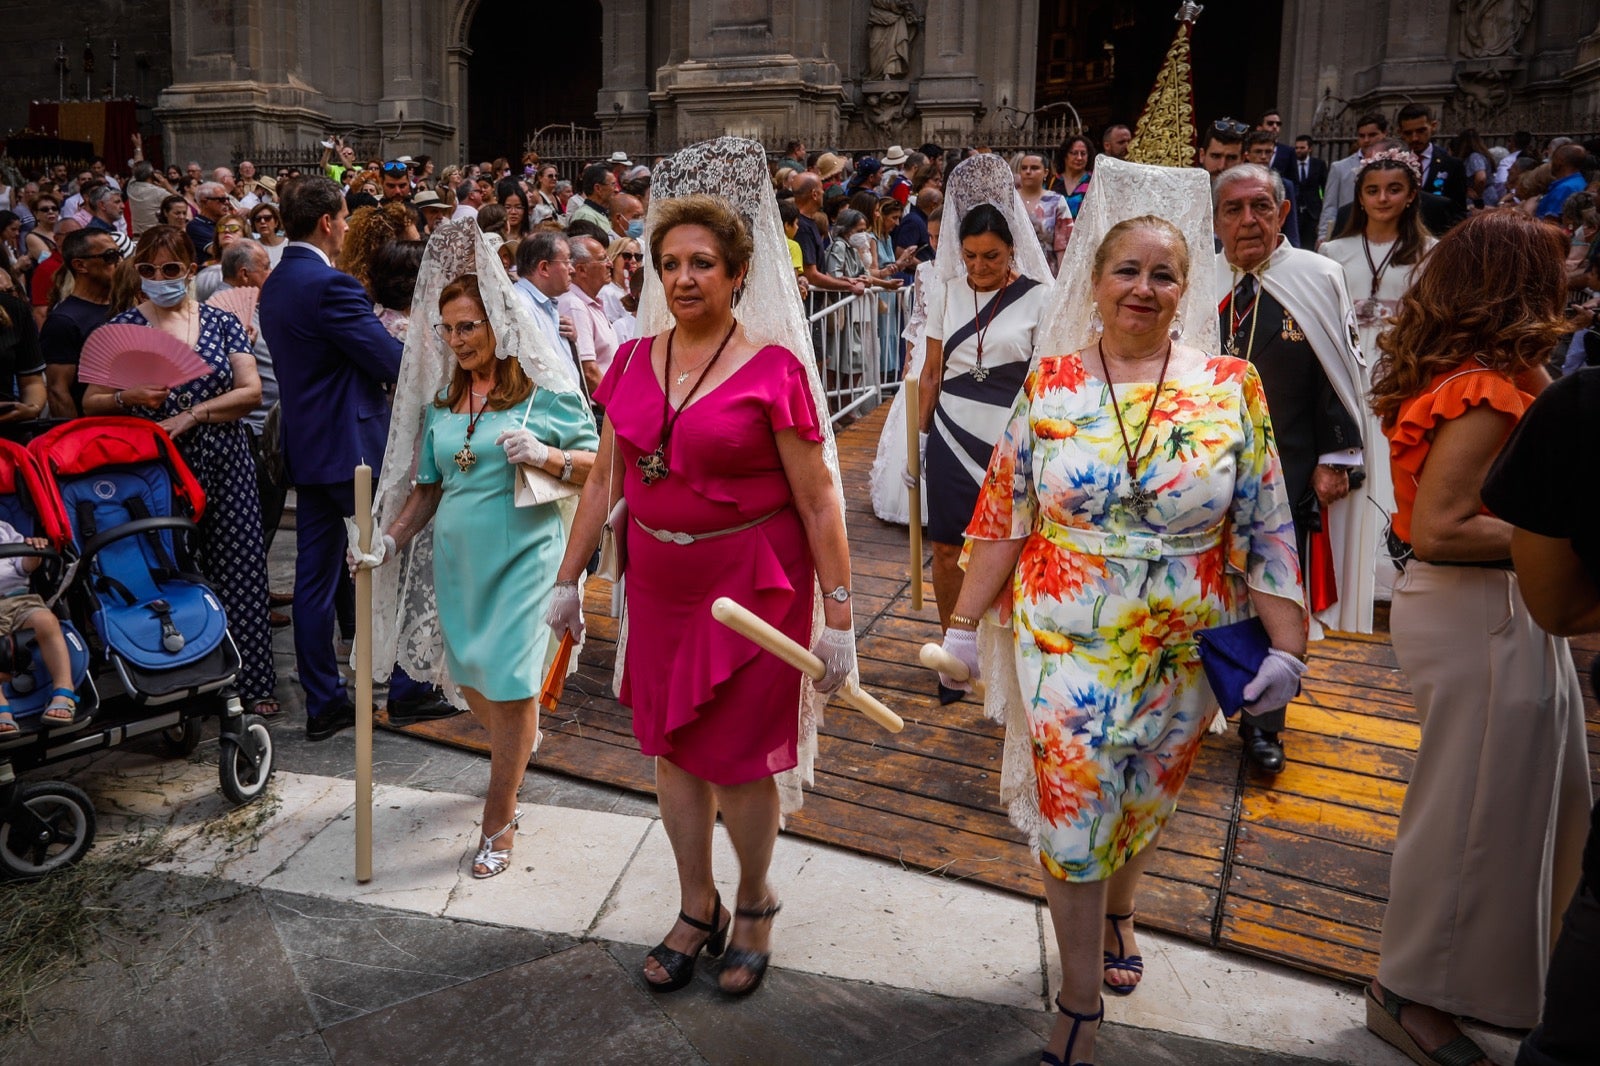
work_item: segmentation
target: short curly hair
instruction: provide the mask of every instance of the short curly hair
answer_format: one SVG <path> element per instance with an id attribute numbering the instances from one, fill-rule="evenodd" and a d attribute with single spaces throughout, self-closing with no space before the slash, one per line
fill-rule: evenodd
<path id="1" fill-rule="evenodd" d="M 652 265 L 659 274 L 663 243 L 667 234 L 673 229 L 685 225 L 699 225 L 710 231 L 716 240 L 730 277 L 735 277 L 747 268 L 754 255 L 754 242 L 748 227 L 738 213 L 722 198 L 703 194 L 695 194 L 657 202 L 652 205 L 649 240 Z"/>

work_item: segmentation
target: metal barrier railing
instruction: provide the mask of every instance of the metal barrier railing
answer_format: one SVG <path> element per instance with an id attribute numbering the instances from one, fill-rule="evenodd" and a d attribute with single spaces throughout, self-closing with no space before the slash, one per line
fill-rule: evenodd
<path id="1" fill-rule="evenodd" d="M 871 289 L 857 296 L 831 292 L 813 292 L 809 306 L 808 323 L 831 418 L 834 423 L 870 412 L 882 398 L 900 387 L 905 346 L 901 336 L 911 308 L 912 287 L 895 290 Z"/>

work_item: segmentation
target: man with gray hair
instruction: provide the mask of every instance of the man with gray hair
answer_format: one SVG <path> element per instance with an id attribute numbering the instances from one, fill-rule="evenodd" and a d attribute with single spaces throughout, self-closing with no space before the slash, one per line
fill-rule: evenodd
<path id="1" fill-rule="evenodd" d="M 1247 163 L 1224 170 L 1213 179 L 1214 227 L 1223 249 L 1217 255 L 1218 291 L 1227 294 L 1220 307 L 1223 354 L 1248 360 L 1258 368 L 1270 413 L 1299 546 L 1314 639 L 1322 635 L 1318 622 L 1341 630 L 1370 633 L 1372 589 L 1378 550 L 1375 508 L 1351 495 L 1366 479 L 1365 461 L 1386 456 L 1379 441 L 1363 452 L 1362 430 L 1367 378 L 1342 269 L 1335 261 L 1291 246 L 1280 233 L 1290 208 L 1280 174 L 1263 166 Z M 1283 710 L 1267 715 L 1241 717 L 1240 730 L 1247 756 L 1261 770 L 1276 774 L 1285 763 L 1281 738 Z M 1334 588 L 1319 584 L 1312 562 L 1312 535 L 1323 533 L 1332 544 Z"/>
<path id="2" fill-rule="evenodd" d="M 605 248 L 593 236 L 575 236 L 568 239 L 572 259 L 570 288 L 558 299 L 558 310 L 574 324 L 576 354 L 590 394 L 599 385 L 617 349 L 618 341 L 599 297 L 600 292 L 610 280 L 610 270 L 605 258 Z M 624 197 L 619 194 L 613 202 Z"/>
<path id="3" fill-rule="evenodd" d="M 199 214 L 187 223 L 186 232 L 194 245 L 197 261 L 204 261 L 208 249 L 216 238 L 216 222 L 231 209 L 231 200 L 225 187 L 216 181 L 199 184 L 195 195 Z"/>
<path id="4" fill-rule="evenodd" d="M 516 261 L 518 280 L 514 288 L 528 303 L 538 326 L 556 352 L 567 351 L 571 354 L 579 381 L 586 384 L 587 380 L 578 361 L 575 324 L 560 311 L 559 300 L 571 287 L 573 274 L 573 254 L 568 239 L 557 232 L 537 231 L 519 242 Z"/>
<path id="5" fill-rule="evenodd" d="M 148 160 L 139 160 L 132 167 L 132 179 L 127 183 L 125 196 L 131 212 L 130 235 L 135 239 L 147 229 L 157 224 L 160 205 L 171 190 L 155 181 L 156 175 L 153 165 Z"/>
<path id="6" fill-rule="evenodd" d="M 479 208 L 483 205 L 484 195 L 482 188 L 475 180 L 463 180 L 456 189 L 457 205 L 450 220 L 465 218 L 476 219 Z"/>
<path id="7" fill-rule="evenodd" d="M 125 258 L 131 255 L 134 247 L 132 241 L 122 232 L 119 224 L 124 223 L 122 194 L 108 184 L 95 184 L 85 196 L 85 205 L 91 216 L 85 228 L 109 233 L 113 236 L 118 250 Z"/>

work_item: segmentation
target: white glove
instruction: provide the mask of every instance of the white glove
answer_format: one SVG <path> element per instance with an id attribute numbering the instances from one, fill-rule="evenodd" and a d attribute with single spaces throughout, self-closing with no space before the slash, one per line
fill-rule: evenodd
<path id="1" fill-rule="evenodd" d="M 918 469 L 925 477 L 926 456 L 928 433 L 919 431 L 918 438 Z M 917 481 L 911 477 L 909 466 L 902 472 L 902 480 L 908 489 L 916 487 Z"/>
<path id="2" fill-rule="evenodd" d="M 810 651 L 823 661 L 826 671 L 823 677 L 813 683 L 817 691 L 825 695 L 831 694 L 840 688 L 857 665 L 855 633 L 853 629 L 843 629 L 825 628 Z"/>
<path id="3" fill-rule="evenodd" d="M 535 436 L 532 431 L 525 428 L 504 430 L 496 439 L 494 444 L 504 447 L 507 462 L 513 464 L 528 464 L 540 467 L 547 461 L 549 454 L 549 447 Z"/>
<path id="4" fill-rule="evenodd" d="M 1248 701 L 1243 708 L 1244 713 L 1259 715 L 1275 711 L 1286 706 L 1300 691 L 1300 681 L 1307 667 L 1305 663 L 1291 654 L 1274 648 L 1270 649 L 1257 674 L 1243 689 L 1243 695 Z"/>
<path id="5" fill-rule="evenodd" d="M 557 584 L 554 588 L 552 598 L 544 620 L 558 639 L 570 632 L 575 642 L 582 642 L 585 630 L 581 599 L 577 585 Z"/>
<path id="6" fill-rule="evenodd" d="M 352 575 L 359 569 L 372 569 L 379 566 L 396 551 L 396 544 L 392 536 L 385 533 L 375 540 L 372 546 L 372 551 L 364 553 L 360 550 L 360 536 L 358 528 L 352 518 L 346 517 L 344 521 L 347 532 L 347 547 L 346 564 Z"/>
<path id="7" fill-rule="evenodd" d="M 980 679 L 981 671 L 979 660 L 977 635 L 976 630 L 950 629 L 946 631 L 942 647 L 944 651 L 957 659 L 967 666 L 970 676 L 967 681 L 957 681 L 942 672 L 939 673 L 939 682 L 947 688 L 968 692 L 972 691 L 972 682 Z"/>

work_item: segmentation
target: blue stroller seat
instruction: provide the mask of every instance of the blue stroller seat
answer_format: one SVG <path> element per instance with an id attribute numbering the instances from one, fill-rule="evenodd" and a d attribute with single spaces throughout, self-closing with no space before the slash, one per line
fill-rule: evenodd
<path id="1" fill-rule="evenodd" d="M 191 530 L 204 507 L 203 492 L 165 433 L 152 423 L 132 418 L 106 418 L 67 423 L 29 444 L 53 481 L 80 557 L 76 583 L 86 600 L 87 620 L 136 701 L 158 703 L 217 688 L 232 681 L 239 667 L 238 653 L 229 637 L 225 610 L 204 579 L 186 566 L 187 554 L 180 532 Z"/>

